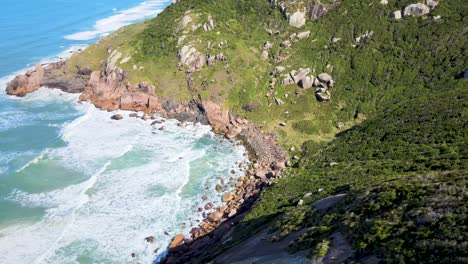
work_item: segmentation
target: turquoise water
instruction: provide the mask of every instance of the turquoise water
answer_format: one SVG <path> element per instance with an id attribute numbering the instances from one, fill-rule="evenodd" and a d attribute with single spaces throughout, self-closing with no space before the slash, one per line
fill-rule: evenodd
<path id="1" fill-rule="evenodd" d="M 195 124 L 180 128 L 173 119 L 152 127 L 151 122 L 127 117 L 120 121 L 110 120 L 111 113 L 100 111 L 88 104 L 77 104 L 77 96 L 43 88 L 23 98 L 11 98 L 3 92 L 6 84 L 13 76 L 39 61 L 48 61 L 70 55 L 69 50 L 82 47 L 124 24 L 154 15 L 171 1 L 146 1 L 144 5 L 137 1 L 86 1 L 68 0 L 18 1 L 6 0 L 1 3 L 5 14 L 0 20 L 0 77 L 0 120 L 0 263 L 150 263 L 164 252 L 172 236 L 179 233 L 186 234 L 203 219 L 197 208 L 204 206 L 201 198 L 204 194 L 217 205 L 221 204 L 220 194 L 213 191 L 219 176 L 226 182 L 241 175 L 237 163 L 246 160 L 243 148 L 215 136 L 209 127 Z M 148 243 L 143 239 L 148 236 L 155 236 L 155 243 Z M 128 116 L 128 112 L 120 111 L 121 115 Z"/>

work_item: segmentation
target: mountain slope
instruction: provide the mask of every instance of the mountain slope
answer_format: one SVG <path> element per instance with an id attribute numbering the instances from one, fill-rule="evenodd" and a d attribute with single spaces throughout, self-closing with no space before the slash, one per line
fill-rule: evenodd
<path id="1" fill-rule="evenodd" d="M 468 8 L 464 0 L 441 0 L 429 13 L 419 17 L 405 16 L 400 19 L 391 18 L 391 14 L 416 2 L 407 0 L 394 1 L 384 4 L 376 0 L 350 1 L 301 1 L 229 0 L 183 0 L 169 7 L 156 18 L 118 31 L 70 60 L 68 66 L 71 71 L 77 66 L 100 70 L 100 62 L 109 56 L 106 50 L 111 47 L 122 52 L 120 67 L 128 73 L 130 82 L 147 81 L 156 86 L 156 95 L 177 100 L 211 100 L 261 126 L 267 131 L 275 132 L 285 149 L 291 149 L 292 164 L 272 186 L 264 191 L 257 203 L 233 232 L 222 237 L 222 243 L 206 248 L 196 256 L 174 255 L 175 259 L 189 258 L 193 261 L 211 260 L 256 234 L 268 230 L 272 241 L 288 239 L 288 234 L 304 233 L 289 246 L 290 253 L 306 250 L 311 258 L 319 259 L 326 256 L 333 245 L 333 237 L 338 232 L 346 237 L 353 250 L 346 258 L 350 261 L 381 260 L 385 262 L 466 262 L 468 258 L 466 232 L 466 189 L 468 162 L 467 80 L 456 78 L 467 68 Z M 300 88 L 304 83 L 289 83 L 288 78 L 302 72 L 316 79 L 319 73 L 328 73 L 334 81 L 319 80 L 311 89 Z M 312 205 L 318 200 L 337 194 L 345 194 L 344 198 L 331 208 L 320 210 Z M 293 15 L 304 9 L 307 17 L 305 25 Z"/>

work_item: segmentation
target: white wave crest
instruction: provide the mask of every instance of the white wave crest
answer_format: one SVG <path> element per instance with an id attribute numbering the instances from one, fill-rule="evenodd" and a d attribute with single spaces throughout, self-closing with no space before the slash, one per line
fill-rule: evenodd
<path id="1" fill-rule="evenodd" d="M 82 41 L 85 40 L 91 40 L 100 37 L 104 36 L 110 32 L 114 31 L 124 26 L 143 19 L 153 17 L 162 11 L 162 10 L 167 4 L 172 2 L 167 0 L 151 0 L 142 3 L 135 7 L 121 11 L 117 11 L 118 14 L 99 20 L 95 24 L 93 30 L 87 31 L 79 32 L 65 36 L 65 39 Z"/>
<path id="2" fill-rule="evenodd" d="M 110 120 L 111 113 L 101 111 L 90 105 L 83 105 L 84 115 L 64 127 L 62 137 L 67 144 L 61 148 L 50 150 L 43 159 L 52 159 L 60 161 L 64 167 L 89 173 L 90 178 L 84 182 L 44 193 L 32 193 L 16 190 L 8 196 L 8 200 L 29 208 L 45 208 L 45 214 L 39 222 L 18 224 L 0 229 L 0 263 L 76 263 L 77 257 L 86 256 L 92 258 L 94 263 L 125 263 L 130 260 L 150 264 L 156 257 L 155 249 L 160 248 L 158 254 L 164 252 L 174 234 L 180 233 L 189 234 L 190 229 L 203 219 L 197 209 L 208 201 L 202 202 L 201 196 L 205 195 L 217 205 L 221 205 L 221 194 L 213 189 L 221 176 L 227 184 L 230 177 L 238 177 L 241 173 L 234 162 L 241 161 L 246 162 L 243 146 L 235 146 L 214 136 L 209 127 L 197 124 L 179 127 L 174 119 L 164 122 L 164 130 L 159 130 L 147 121 L 128 117 L 129 111 L 116 111 L 125 117 L 121 121 Z M 144 238 L 151 235 L 155 237 L 155 243 L 147 243 Z M 129 258 L 132 253 L 137 254 L 134 259 Z M 234 168 L 237 174 L 230 174 Z M 42 159 L 37 162 L 48 162 Z"/>

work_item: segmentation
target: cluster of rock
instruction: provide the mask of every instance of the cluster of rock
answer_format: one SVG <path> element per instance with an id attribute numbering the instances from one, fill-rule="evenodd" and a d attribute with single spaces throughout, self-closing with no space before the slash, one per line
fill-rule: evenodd
<path id="1" fill-rule="evenodd" d="M 242 140 L 248 148 L 252 157 L 257 159 L 247 171 L 246 176 L 240 176 L 235 185 L 236 190 L 232 192 L 227 192 L 223 194 L 222 199 L 223 205 L 217 208 L 213 208 L 213 203 L 207 202 L 203 208 L 199 208 L 197 211 L 210 210 L 205 219 L 196 227 L 192 228 L 190 238 L 185 238 L 183 234 L 176 235 L 173 239 L 166 257 L 161 263 L 188 263 L 197 256 L 203 253 L 207 248 L 216 243 L 223 241 L 224 237 L 233 226 L 233 223 L 241 219 L 245 210 L 251 206 L 258 196 L 262 188 L 272 183 L 271 180 L 276 177 L 280 177 L 280 172 L 289 164 L 287 161 L 287 155 L 278 145 L 274 136 L 260 132 L 259 128 L 243 119 L 231 116 L 227 113 L 222 111 L 212 103 L 203 103 L 205 110 L 212 113 L 206 113 L 211 126 L 227 133 L 233 130 L 227 127 L 238 127 L 238 132 L 237 137 Z M 223 191 L 223 187 L 217 184 L 216 191 Z M 229 120 L 227 124 L 222 125 L 223 121 Z"/>
<path id="2" fill-rule="evenodd" d="M 407 16 L 405 17 L 411 16 L 418 17 L 426 15 L 430 13 L 431 9 L 434 9 L 438 4 L 439 3 L 433 0 L 427 0 L 423 3 L 419 3 L 411 4 L 407 6 L 402 10 L 398 10 L 393 12 L 390 16 L 395 19 L 397 20 L 402 18 L 402 16 Z"/>
<path id="3" fill-rule="evenodd" d="M 129 74 L 116 65 L 122 54 L 116 50 L 113 50 L 107 60 L 103 71 L 93 71 L 90 76 L 89 81 L 86 86 L 79 99 L 81 101 L 91 101 L 96 107 L 110 111 L 118 110 L 117 109 L 149 112 L 161 110 L 161 105 L 154 91 L 155 87 L 148 83 L 143 82 L 133 85 L 129 83 L 127 78 Z"/>
<path id="4" fill-rule="evenodd" d="M 197 50 L 193 45 L 194 44 L 189 44 L 184 46 L 180 49 L 178 53 L 179 63 L 187 68 L 186 72 L 189 73 L 201 70 L 204 65 L 206 60 L 206 56 L 202 53 Z"/>
<path id="5" fill-rule="evenodd" d="M 301 40 L 309 38 L 311 33 L 310 31 L 303 31 L 305 32 L 294 33 L 289 36 L 289 39 L 287 39 L 281 42 L 279 46 L 284 49 L 290 48 L 292 46 L 292 42 L 297 42 Z M 273 48 L 273 44 L 269 41 L 268 41 L 264 43 L 261 56 L 262 60 L 264 60 L 268 59 L 270 54 L 270 50 Z M 285 59 L 280 57 L 282 56 L 278 56 L 275 58 L 277 63 L 282 61 Z"/>
<path id="6" fill-rule="evenodd" d="M 315 93 L 316 97 L 319 101 L 328 101 L 331 99 L 331 95 L 329 89 L 334 87 L 334 81 L 330 75 L 326 73 L 322 73 L 318 74 L 316 79 L 313 75 L 309 74 L 313 72 L 310 68 L 304 69 L 300 68 L 298 71 L 294 70 L 286 74 L 281 75 L 284 77 L 281 83 L 286 86 L 291 85 L 297 85 L 304 89 L 309 89 L 313 87 L 316 87 Z M 281 73 L 285 71 L 285 67 L 279 66 L 273 69 L 270 75 L 277 76 Z M 277 80 L 274 76 L 270 82 L 269 90 L 271 94 L 277 82 Z"/>
<path id="7" fill-rule="evenodd" d="M 288 20 L 290 26 L 299 28 L 305 25 L 307 19 L 312 20 L 317 19 L 324 16 L 334 5 L 338 4 L 338 1 L 330 5 L 326 5 L 316 0 L 291 1 L 289 0 L 271 0 L 271 3 L 277 5 Z"/>
<path id="8" fill-rule="evenodd" d="M 188 34 L 195 31 L 200 28 L 207 32 L 215 29 L 215 21 L 209 14 L 206 22 L 202 24 L 196 22 L 199 18 L 200 14 L 192 14 L 190 10 L 185 13 L 178 23 L 178 27 L 177 32 L 182 32 L 177 41 L 177 46 L 180 47 L 177 54 L 179 61 L 177 66 L 179 70 L 183 70 L 185 67 L 185 72 L 189 74 L 201 70 L 205 64 L 212 67 L 217 62 L 223 62 L 227 60 L 227 57 L 222 53 L 215 55 L 208 54 L 206 55 L 200 50 L 201 42 L 199 39 L 195 41 L 193 40 L 188 42 L 186 41 Z M 218 44 L 219 48 L 223 48 L 225 44 L 224 41 Z M 207 49 L 211 49 L 213 47 L 209 41 Z"/>

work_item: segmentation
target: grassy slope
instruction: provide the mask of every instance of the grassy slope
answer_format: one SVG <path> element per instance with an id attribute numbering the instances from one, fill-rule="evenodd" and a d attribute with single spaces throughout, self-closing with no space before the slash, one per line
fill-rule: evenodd
<path id="1" fill-rule="evenodd" d="M 442 19 L 406 18 L 396 21 L 389 18 L 390 13 L 413 2 L 408 0 L 392 1 L 384 7 L 378 0 L 346 1 L 318 21 L 308 23 L 300 30 L 288 27 L 287 22 L 275 7 L 271 7 L 266 0 L 185 0 L 167 8 L 158 18 L 126 28 L 113 34 L 72 59 L 72 65 L 85 65 L 97 69 L 100 61 L 106 58 L 106 50 L 109 45 L 133 57 L 121 67 L 130 72 L 131 81 L 143 80 L 155 83 L 158 95 L 185 100 L 198 95 L 215 101 L 269 130 L 278 132 L 281 143 L 287 148 L 295 146 L 297 151 L 290 154 L 302 157 L 272 188 L 268 188 L 235 234 L 232 244 L 263 228 L 278 230 L 284 236 L 295 229 L 310 228 L 310 232 L 292 246 L 292 251 L 310 247 L 312 256 L 333 231 L 338 229 L 347 234 L 356 250 L 355 260 L 372 254 L 391 262 L 418 262 L 435 253 L 441 257 L 433 262 L 467 261 L 466 233 L 467 128 L 467 81 L 454 79 L 467 66 L 467 41 L 468 7 L 463 0 L 443 0 L 430 15 L 440 15 Z M 273 42 L 275 54 L 289 54 L 291 59 L 280 64 L 289 70 L 308 67 L 331 73 L 336 82 L 331 102 L 317 103 L 312 90 L 304 91 L 295 87 L 276 86 L 275 92 L 286 104 L 278 106 L 265 96 L 270 78 L 268 74 L 276 65 L 272 57 L 265 61 L 260 60 L 261 48 L 266 40 Z M 207 33 L 200 29 L 188 35 L 188 40 L 195 40 L 201 52 L 216 54 L 222 52 L 229 58 L 227 67 L 221 63 L 194 74 L 195 86 L 191 92 L 186 87 L 186 75 L 176 69 L 177 59 L 178 22 L 188 9 L 202 23 L 209 14 L 215 19 L 215 30 Z M 321 214 L 312 210 L 309 204 L 318 199 L 344 191 L 349 192 L 347 200 L 331 212 Z M 279 50 L 278 45 L 291 34 L 308 30 L 312 32 L 310 38 L 296 43 L 289 50 Z M 354 39 L 368 30 L 374 35 L 353 48 Z M 206 49 L 208 41 L 216 44 L 227 40 L 228 47 Z M 280 29 L 281 35 L 269 37 L 264 28 Z M 303 206 L 295 206 L 305 193 L 312 193 Z M 335 128 L 336 122 L 343 122 L 347 130 L 343 132 Z M 244 111 L 242 107 L 249 104 L 257 106 L 253 112 Z M 143 70 L 134 71 L 132 65 L 143 66 Z M 286 122 L 286 127 L 279 127 L 278 122 Z M 207 87 L 201 86 L 203 80 L 207 80 Z M 334 44 L 333 37 L 342 39 Z M 420 218 L 432 220 L 419 222 Z"/>

